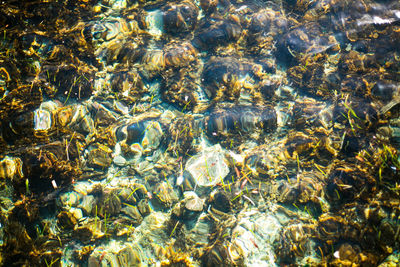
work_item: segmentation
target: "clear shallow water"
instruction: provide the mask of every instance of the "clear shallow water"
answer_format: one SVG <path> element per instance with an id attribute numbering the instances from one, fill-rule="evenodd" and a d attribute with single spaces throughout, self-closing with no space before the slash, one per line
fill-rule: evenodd
<path id="1" fill-rule="evenodd" d="M 29 2 L 9 1 L 1 4 L 0 18 L 2 35 L 0 49 L 1 187 L 2 263 L 6 266 L 270 266 L 352 266 L 396 266 L 399 242 L 398 146 L 399 130 L 398 61 L 399 1 L 114 1 Z"/>

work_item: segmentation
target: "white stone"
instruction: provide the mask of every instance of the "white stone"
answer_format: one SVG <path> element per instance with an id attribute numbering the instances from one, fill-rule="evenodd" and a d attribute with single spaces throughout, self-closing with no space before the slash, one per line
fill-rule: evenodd
<path id="1" fill-rule="evenodd" d="M 72 207 L 69 211 L 71 212 L 78 221 L 82 219 L 83 217 L 83 213 L 81 209 L 80 208 L 76 208 Z"/>
<path id="2" fill-rule="evenodd" d="M 334 255 L 335 258 L 339 259 L 340 257 L 339 251 L 335 251 L 333 255 Z"/>
<path id="3" fill-rule="evenodd" d="M 121 167 L 126 165 L 126 159 L 123 157 L 119 155 L 115 157 L 114 157 L 113 161 L 115 165 L 120 166 L 121 166 Z"/>
<path id="4" fill-rule="evenodd" d="M 189 172 L 195 181 L 198 186 L 211 187 L 222 181 L 229 173 L 229 168 L 226 162 L 225 156 L 220 145 L 214 145 L 214 146 L 207 148 L 202 152 L 190 158 L 186 164 L 185 170 Z"/>
<path id="5" fill-rule="evenodd" d="M 240 251 L 244 258 L 245 264 L 247 266 L 277 266 L 275 262 L 275 255 L 273 247 L 275 240 L 279 237 L 279 233 L 282 226 L 272 213 L 260 213 L 260 211 L 256 209 L 251 209 L 240 214 L 241 219 L 237 222 L 237 226 L 232 231 L 232 241 L 228 248 L 231 259 L 237 258 L 237 252 Z"/>
<path id="6" fill-rule="evenodd" d="M 83 209 L 87 214 L 91 214 L 93 207 L 94 206 L 96 201 L 95 200 L 94 196 L 90 195 L 85 195 L 81 203 L 78 207 L 79 208 Z"/>
<path id="7" fill-rule="evenodd" d="M 37 131 L 44 131 L 50 129 L 52 125 L 52 117 L 51 113 L 47 110 L 41 109 L 40 108 L 34 111 L 34 130 Z"/>

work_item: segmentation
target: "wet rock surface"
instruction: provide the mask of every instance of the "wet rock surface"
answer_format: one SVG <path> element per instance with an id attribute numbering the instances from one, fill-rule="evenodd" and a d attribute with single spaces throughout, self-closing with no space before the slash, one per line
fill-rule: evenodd
<path id="1" fill-rule="evenodd" d="M 7 266 L 385 266 L 397 266 L 399 245 L 400 98 L 399 85 L 400 3 L 392 0 L 246 1 L 205 0 L 164 1 L 94 0 L 48 1 L 7 1 L 0 3 L 0 265 Z"/>

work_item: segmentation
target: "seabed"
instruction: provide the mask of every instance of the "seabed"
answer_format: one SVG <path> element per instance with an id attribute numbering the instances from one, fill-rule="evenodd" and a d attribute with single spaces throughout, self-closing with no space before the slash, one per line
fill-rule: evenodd
<path id="1" fill-rule="evenodd" d="M 313 266 L 399 266 L 400 222 L 400 2 L 393 0 L 187 0 L 180 1 L 140 0 L 45 0 L 27 1 L 9 0 L 0 4 L 0 265 L 5 266 Z"/>

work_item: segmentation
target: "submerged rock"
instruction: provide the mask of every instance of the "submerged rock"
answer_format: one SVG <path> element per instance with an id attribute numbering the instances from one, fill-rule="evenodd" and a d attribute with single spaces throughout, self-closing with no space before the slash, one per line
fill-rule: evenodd
<path id="1" fill-rule="evenodd" d="M 228 175 L 229 171 L 229 167 L 226 162 L 227 160 L 223 151 L 220 145 L 215 145 L 205 149 L 205 150 L 189 159 L 186 164 L 185 169 L 188 175 L 190 175 L 194 182 L 196 186 L 210 189 L 218 183 L 222 181 Z"/>
<path id="2" fill-rule="evenodd" d="M 1 201 L 0 223 L 0 266 L 237 266 L 354 266 L 398 265 L 399 236 L 400 108 L 399 74 L 400 2 L 393 0 L 319 0 L 247 1 L 212 0 L 103 0 L 47 1 L 2 1 L 0 12 L 0 194 Z"/>
<path id="3" fill-rule="evenodd" d="M 179 200 L 178 196 L 171 185 L 171 184 L 165 182 L 161 182 L 155 189 L 153 194 L 155 197 L 153 203 L 158 206 L 162 208 L 170 208 L 175 203 Z"/>
<path id="4" fill-rule="evenodd" d="M 272 246 L 279 236 L 279 231 L 282 227 L 277 218 L 272 214 L 261 214 L 257 209 L 242 213 L 242 219 L 238 221 L 237 226 L 232 231 L 233 240 L 228 247 L 229 256 L 234 263 L 240 263 L 240 262 L 246 266 L 264 265 L 273 266 L 277 266 L 275 260 L 275 254 Z"/>
<path id="5" fill-rule="evenodd" d="M 121 209 L 121 212 L 129 217 L 132 222 L 133 226 L 140 225 L 143 219 L 137 207 L 131 205 L 127 205 Z"/>
<path id="6" fill-rule="evenodd" d="M 111 251 L 104 250 L 100 247 L 101 248 L 96 248 L 91 254 L 88 260 L 88 267 L 96 267 L 103 266 L 118 267 L 120 266 L 117 255 Z"/>
<path id="7" fill-rule="evenodd" d="M 64 229 L 74 229 L 75 225 L 77 224 L 77 220 L 73 214 L 69 212 L 65 211 L 63 211 L 59 213 L 57 217 L 59 226 Z"/>
<path id="8" fill-rule="evenodd" d="M 123 248 L 119 251 L 117 256 L 120 264 L 122 266 L 130 267 L 141 266 L 141 262 L 142 262 L 140 251 L 136 248 L 128 244 L 125 248 Z"/>

